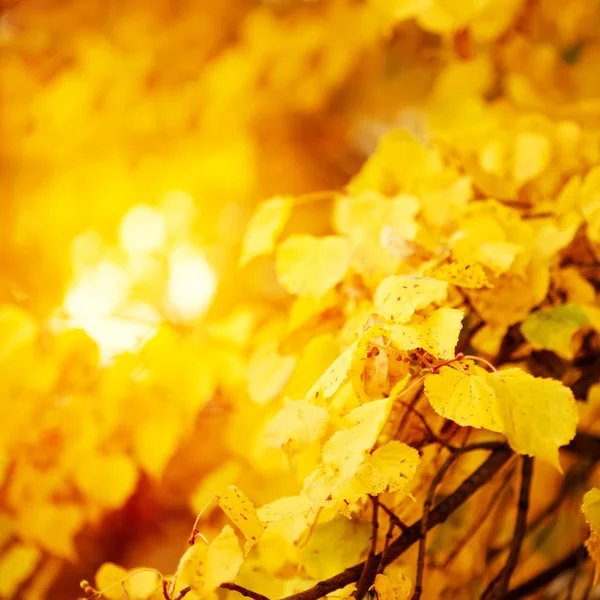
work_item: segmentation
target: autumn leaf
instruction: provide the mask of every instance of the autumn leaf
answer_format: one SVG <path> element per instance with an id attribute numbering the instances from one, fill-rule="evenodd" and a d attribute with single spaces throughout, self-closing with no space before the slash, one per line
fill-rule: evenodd
<path id="1" fill-rule="evenodd" d="M 558 448 L 568 443 L 575 435 L 578 418 L 577 406 L 571 390 L 557 380 L 534 377 L 517 368 L 512 368 L 487 375 L 487 381 L 494 390 L 497 401 L 497 405 L 503 425 L 503 430 L 511 446 L 516 452 L 544 459 L 561 471 L 558 454 Z"/>
<path id="2" fill-rule="evenodd" d="M 452 260 L 432 267 L 426 270 L 424 275 L 438 280 L 442 280 L 462 288 L 473 289 L 488 288 L 493 287 L 483 267 L 478 263 L 474 261 L 460 260 Z"/>
<path id="3" fill-rule="evenodd" d="M 441 302 L 446 298 L 448 286 L 447 282 L 425 277 L 409 276 L 392 276 L 382 280 L 375 293 L 374 304 L 380 315 L 393 323 L 405 323 L 418 310 L 425 308 L 431 304 Z"/>
<path id="4" fill-rule="evenodd" d="M 391 327 L 388 334 L 391 341 L 402 351 L 411 351 L 420 347 L 437 358 L 448 360 L 453 357 L 462 326 L 463 312 L 458 309 L 443 307 L 432 312 L 425 317 L 415 316 L 410 322 L 403 325 L 395 325 Z"/>
<path id="5" fill-rule="evenodd" d="M 318 440 L 324 435 L 326 427 L 329 421 L 329 414 L 324 408 L 311 404 L 306 399 L 287 403 L 281 411 L 274 417 L 265 430 L 265 441 L 270 447 L 281 448 L 298 449 Z"/>
<path id="6" fill-rule="evenodd" d="M 258 517 L 255 507 L 249 499 L 235 485 L 230 485 L 220 494 L 216 496 L 217 503 L 225 513 L 240 530 L 246 538 L 245 551 L 246 556 L 249 551 L 259 540 L 265 527 Z"/>
<path id="7" fill-rule="evenodd" d="M 591 530 L 590 535 L 585 543 L 587 550 L 595 565 L 594 576 L 594 584 L 596 584 L 600 578 L 600 489 L 596 488 L 592 488 L 584 495 L 581 509 Z"/>
<path id="8" fill-rule="evenodd" d="M 306 398 L 310 401 L 326 400 L 332 397 L 340 388 L 345 383 L 357 375 L 361 373 L 367 358 L 366 354 L 368 343 L 374 338 L 384 333 L 385 329 L 377 324 L 368 328 L 360 337 L 341 353 L 338 357 L 315 383 L 307 394 Z"/>
<path id="9" fill-rule="evenodd" d="M 348 268 L 350 260 L 350 247 L 345 238 L 337 236 L 327 236 L 319 238 L 304 234 L 289 236 L 278 248 L 276 258 L 276 269 L 279 280 L 282 285 L 289 293 L 301 296 L 311 296 L 317 299 L 321 298 L 326 292 L 342 280 Z"/>
<path id="10" fill-rule="evenodd" d="M 301 550 L 301 561 L 308 575 L 318 581 L 333 575 L 358 562 L 369 544 L 370 528 L 368 523 L 357 521 L 349 520 L 341 516 L 337 516 L 325 523 L 321 523 L 316 526 L 307 544 Z M 328 557 L 325 561 L 323 557 Z"/>
<path id="11" fill-rule="evenodd" d="M 295 496 L 283 497 L 274 501 L 259 508 L 257 512 L 258 516 L 265 526 L 268 531 L 276 530 L 290 541 L 295 542 L 300 536 L 311 524 L 316 512 L 313 504 L 306 495 L 299 495 Z"/>
<path id="12" fill-rule="evenodd" d="M 550 379 L 536 378 L 515 367 L 494 373 L 489 373 L 469 362 L 458 368 L 443 366 L 437 374 L 428 375 L 425 381 L 425 392 L 433 408 L 441 415 L 465 426 L 484 428 L 506 435 L 509 443 L 516 452 L 544 459 L 561 471 L 557 448 L 566 444 L 574 437 L 578 418 L 577 407 L 572 392 L 560 382 Z"/>
<path id="13" fill-rule="evenodd" d="M 259 347 L 252 355 L 249 360 L 247 370 L 247 378 L 248 394 L 253 401 L 259 404 L 264 404 L 274 399 L 281 392 L 292 373 L 296 364 L 295 357 L 281 355 L 277 349 L 277 344 L 273 342 Z"/>
<path id="14" fill-rule="evenodd" d="M 219 535 L 208 545 L 199 539 L 183 554 L 175 575 L 175 592 L 189 586 L 192 592 L 197 594 L 201 598 L 206 598 L 220 585 L 235 578 L 244 560 L 236 535 L 230 526 L 225 525 Z"/>
<path id="15" fill-rule="evenodd" d="M 530 342 L 534 348 L 550 350 L 567 359 L 572 359 L 574 355 L 574 349 L 572 343 L 572 338 L 577 331 L 590 323 L 583 309 L 575 304 L 570 303 L 547 308 L 542 308 L 528 315 L 521 325 L 521 330 L 526 340 Z"/>
<path id="16" fill-rule="evenodd" d="M 487 380 L 487 372 L 471 362 L 461 361 L 461 369 L 448 366 L 441 367 L 438 372 L 427 376 L 424 385 L 425 393 L 431 405 L 438 414 L 461 425 L 487 429 L 498 432 L 503 430 L 504 424 L 498 407 L 495 391 Z"/>
<path id="17" fill-rule="evenodd" d="M 379 600 L 408 600 L 412 588 L 410 580 L 404 574 L 391 575 L 380 573 L 376 575 L 374 586 Z"/>
<path id="18" fill-rule="evenodd" d="M 292 197 L 275 197 L 260 204 L 250 220 L 242 245 L 242 250 L 240 260 L 240 266 L 244 265 L 257 256 L 268 254 L 273 250 L 277 236 L 281 233 L 291 213 Z"/>
<path id="19" fill-rule="evenodd" d="M 17 543 L 10 547 L 0 555 L 0 597 L 11 598 L 16 597 L 17 590 L 24 581 L 31 576 L 42 557 L 42 553 L 38 547 L 32 544 L 22 543 Z"/>

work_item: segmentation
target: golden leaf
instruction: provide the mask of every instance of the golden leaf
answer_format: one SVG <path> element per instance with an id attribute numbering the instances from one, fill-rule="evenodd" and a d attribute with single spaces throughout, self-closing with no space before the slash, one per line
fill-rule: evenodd
<path id="1" fill-rule="evenodd" d="M 424 386 L 425 393 L 431 405 L 437 413 L 444 417 L 452 420 L 460 425 L 487 429 L 498 432 L 503 430 L 503 421 L 497 405 L 495 393 L 488 381 L 486 371 L 469 361 L 460 361 L 461 369 L 444 366 L 435 374 L 427 375 Z"/>
<path id="2" fill-rule="evenodd" d="M 277 237 L 283 229 L 291 213 L 292 197 L 275 197 L 260 204 L 249 222 L 242 246 L 242 251 L 240 259 L 240 265 L 244 265 L 257 256 L 271 253 Z"/>
<path id="3" fill-rule="evenodd" d="M 375 293 L 374 304 L 380 315 L 394 323 L 405 323 L 418 310 L 425 308 L 431 304 L 443 301 L 446 297 L 448 286 L 447 282 L 426 277 L 408 276 L 401 275 L 388 277 L 381 282 Z"/>
<path id="4" fill-rule="evenodd" d="M 199 539 L 185 552 L 180 561 L 175 577 L 176 582 L 175 593 L 188 586 L 201 598 L 208 598 L 213 591 L 224 582 L 232 581 L 238 573 L 244 559 L 236 536 L 231 526 L 225 525 L 219 535 L 208 545 Z"/>
<path id="5" fill-rule="evenodd" d="M 350 263 L 350 246 L 345 238 L 338 236 L 327 236 L 319 238 L 309 235 L 304 234 L 289 236 L 278 248 L 276 258 L 276 269 L 279 281 L 287 292 L 301 296 L 309 296 L 319 299 L 329 290 L 342 280 Z"/>
<path id="6" fill-rule="evenodd" d="M 245 550 L 245 555 L 257 543 L 265 528 L 264 524 L 260 521 L 255 508 L 251 501 L 235 486 L 233 485 L 227 487 L 225 491 L 216 497 L 216 501 L 225 513 L 242 532 L 246 539 Z"/>
<path id="7" fill-rule="evenodd" d="M 575 355 L 572 340 L 575 333 L 583 327 L 589 324 L 589 320 L 583 309 L 575 304 L 570 303 L 547 308 L 542 308 L 528 315 L 521 325 L 521 331 L 526 339 L 537 349 L 545 349 L 550 350 L 567 359 L 572 359 Z"/>
<path id="8" fill-rule="evenodd" d="M 392 576 L 380 573 L 376 576 L 374 585 L 378 600 L 407 600 L 409 599 L 412 587 L 410 580 L 404 575 L 400 573 L 396 575 Z"/>
<path id="9" fill-rule="evenodd" d="M 0 556 L 0 597 L 7 598 L 14 598 L 20 585 L 33 573 L 42 557 L 41 550 L 34 545 L 25 543 L 16 543 L 4 551 Z"/>
<path id="10" fill-rule="evenodd" d="M 443 307 L 432 312 L 425 317 L 415 317 L 408 323 L 404 325 L 393 325 L 389 331 L 389 338 L 400 350 L 410 351 L 420 347 L 437 358 L 446 360 L 454 357 L 456 346 L 462 326 L 463 312 L 458 309 Z"/>
<path id="11" fill-rule="evenodd" d="M 534 377 L 517 368 L 512 368 L 495 373 L 487 374 L 487 382 L 494 390 L 503 425 L 503 430 L 511 446 L 516 452 L 544 459 L 561 471 L 557 448 L 566 444 L 575 436 L 578 419 L 577 404 L 570 389 L 557 380 Z"/>
<path id="12" fill-rule="evenodd" d="M 329 413 L 323 408 L 315 405 L 305 400 L 300 400 L 287 403 L 271 421 L 265 429 L 265 441 L 268 446 L 276 448 L 288 448 L 296 450 L 318 440 L 324 435 L 329 419 Z"/>

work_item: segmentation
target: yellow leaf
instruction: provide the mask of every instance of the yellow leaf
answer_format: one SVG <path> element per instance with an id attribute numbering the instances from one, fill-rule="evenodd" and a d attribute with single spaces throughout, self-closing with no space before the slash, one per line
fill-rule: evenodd
<path id="1" fill-rule="evenodd" d="M 593 488 L 584 495 L 581 509 L 591 529 L 590 535 L 585 544 L 589 554 L 595 564 L 594 583 L 597 583 L 600 576 L 600 489 Z"/>
<path id="2" fill-rule="evenodd" d="M 367 494 L 376 493 L 387 487 L 408 492 L 408 487 L 418 460 L 418 454 L 410 449 L 393 445 L 388 447 L 374 458 L 368 453 L 375 444 L 388 417 L 393 401 L 393 397 L 381 400 L 369 402 L 351 411 L 344 419 L 347 429 L 336 432 L 323 447 L 323 463 L 305 479 L 305 491 L 309 498 L 316 504 L 336 509 L 349 517 L 349 505 Z M 398 458 L 399 462 L 394 473 L 388 461 Z"/>
<path id="3" fill-rule="evenodd" d="M 573 335 L 581 328 L 589 324 L 589 320 L 583 309 L 575 304 L 570 303 L 547 308 L 542 308 L 528 315 L 521 325 L 521 330 L 526 340 L 530 342 L 534 348 L 551 350 L 560 356 L 570 360 L 574 357 L 575 352 L 572 342 Z"/>
<path id="4" fill-rule="evenodd" d="M 100 506 L 107 508 L 116 508 L 122 505 L 134 491 L 138 481 L 138 471 L 130 457 L 124 454 L 102 454 L 98 453 L 90 456 L 80 463 L 74 474 L 75 483 L 83 493 Z"/>
<path id="5" fill-rule="evenodd" d="M 271 421 L 265 431 L 265 442 L 268 446 L 276 448 L 288 448 L 292 450 L 300 450 L 305 446 L 320 439 L 323 435 L 329 421 L 329 413 L 323 408 L 312 404 L 305 400 L 300 400 L 287 403 Z"/>
<path id="6" fill-rule="evenodd" d="M 276 269 L 279 280 L 284 289 L 290 293 L 302 296 L 309 296 L 319 299 L 329 290 L 342 280 L 350 263 L 350 247 L 348 242 L 345 238 L 337 236 L 327 236 L 320 238 L 304 234 L 290 236 L 279 246 L 276 257 Z"/>
<path id="7" fill-rule="evenodd" d="M 283 392 L 284 396 L 296 399 L 306 397 L 314 382 L 318 380 L 326 369 L 330 365 L 335 361 L 339 354 L 339 345 L 331 334 L 327 334 L 311 338 L 303 347 L 298 358 L 297 364 Z"/>
<path id="8" fill-rule="evenodd" d="M 308 497 L 304 495 L 284 497 L 278 499 L 258 509 L 258 515 L 260 519 L 266 526 L 268 530 L 276 529 L 278 533 L 282 534 L 291 542 L 295 542 L 311 523 L 316 511 Z"/>
<path id="9" fill-rule="evenodd" d="M 415 317 L 409 324 L 392 326 L 389 331 L 389 337 L 398 348 L 404 351 L 410 351 L 417 348 L 421 348 L 438 358 L 446 360 L 454 357 L 456 346 L 462 326 L 463 312 L 457 309 L 443 307 L 434 311 L 425 317 Z"/>
<path id="10" fill-rule="evenodd" d="M 419 452 L 406 444 L 393 440 L 376 449 L 376 450 L 368 456 L 357 472 L 356 477 L 366 489 L 365 494 L 376 495 L 401 491 L 405 494 L 409 495 L 409 488 L 420 461 Z"/>
<path id="11" fill-rule="evenodd" d="M 245 265 L 254 257 L 272 252 L 276 239 L 283 229 L 290 215 L 292 204 L 292 197 L 276 197 L 261 203 L 250 220 L 243 242 L 240 260 L 240 265 Z"/>
<path id="12" fill-rule="evenodd" d="M 395 24 L 405 20 L 413 18 L 429 7 L 431 0 L 369 0 L 369 2 L 376 10 L 380 11 L 385 18 L 390 21 L 390 24 Z"/>
<path id="13" fill-rule="evenodd" d="M 216 494 L 226 486 L 234 484 L 238 479 L 242 472 L 242 467 L 240 463 L 234 460 L 229 460 L 221 464 L 213 471 L 203 477 L 196 488 L 191 493 L 189 501 L 192 511 L 196 514 L 200 513 L 214 498 Z"/>
<path id="14" fill-rule="evenodd" d="M 160 420 L 140 421 L 133 430 L 133 451 L 142 468 L 153 477 L 157 478 L 161 477 L 169 461 L 175 452 L 181 439 L 182 433 L 181 421 L 172 413 L 165 413 Z"/>
<path id="15" fill-rule="evenodd" d="M 513 368 L 494 373 L 489 373 L 465 360 L 459 365 L 461 369 L 445 366 L 436 374 L 428 375 L 425 381 L 425 393 L 434 409 L 439 414 L 462 425 L 483 428 L 505 434 L 511 446 L 516 452 L 533 456 L 546 460 L 560 470 L 558 458 L 558 448 L 566 444 L 574 437 L 578 418 L 577 406 L 572 392 L 559 381 L 534 377 L 517 368 Z"/>
<path id="16" fill-rule="evenodd" d="M 471 289 L 489 288 L 493 287 L 480 263 L 460 259 L 448 262 L 432 267 L 425 272 L 425 276 L 445 281 L 459 287 Z"/>
<path id="17" fill-rule="evenodd" d="M 596 531 L 592 531 L 585 543 L 586 548 L 590 557 L 594 563 L 595 566 L 594 571 L 594 575 L 593 584 L 596 585 L 600 579 L 600 536 Z"/>
<path id="18" fill-rule="evenodd" d="M 419 228 L 415 218 L 421 203 L 415 195 L 403 194 L 390 198 L 380 193 L 370 191 L 354 196 L 342 197 L 337 200 L 334 206 L 333 223 L 337 232 L 348 236 L 352 243 L 352 267 L 360 273 L 368 282 L 378 283 L 382 278 L 395 271 L 402 257 L 411 250 L 407 242 L 414 239 Z"/>
<path id="19" fill-rule="evenodd" d="M 236 535 L 230 526 L 225 525 L 219 535 L 210 544 L 208 548 L 208 567 L 203 583 L 204 589 L 214 590 L 220 585 L 225 582 L 232 581 L 236 576 L 243 562 L 243 555 Z"/>
<path id="20" fill-rule="evenodd" d="M 600 489 L 596 488 L 592 488 L 584 495 L 581 508 L 586 520 L 592 529 L 598 533 L 600 533 Z"/>
<path id="21" fill-rule="evenodd" d="M 245 550 L 245 555 L 256 544 L 263 532 L 265 527 L 258 517 L 255 507 L 249 499 L 235 486 L 231 485 L 220 495 L 215 496 L 218 504 L 225 513 L 242 532 L 246 539 Z"/>
<path id="22" fill-rule="evenodd" d="M 185 552 L 180 561 L 176 574 L 176 580 L 175 593 L 188 586 L 201 598 L 208 598 L 213 591 L 220 585 L 225 582 L 231 581 L 236 577 L 243 562 L 243 556 L 236 536 L 232 528 L 226 524 L 218 536 L 208 545 L 201 541 L 197 541 Z"/>
<path id="23" fill-rule="evenodd" d="M 431 278 L 401 275 L 388 277 L 381 282 L 375 293 L 374 304 L 380 315 L 393 323 L 405 323 L 418 310 L 425 308 L 431 304 L 443 301 L 447 294 L 448 283 Z"/>
<path id="24" fill-rule="evenodd" d="M 348 186 L 349 191 L 354 194 L 373 190 L 389 196 L 394 196 L 400 193 L 413 193 L 417 191 L 420 183 L 429 177 L 442 171 L 443 167 L 438 151 L 426 147 L 415 139 L 411 134 L 404 130 L 394 130 L 382 137 L 375 153 L 371 155 L 361 169 Z"/>
<path id="25" fill-rule="evenodd" d="M 84 516 L 82 507 L 72 504 L 46 504 L 29 508 L 26 514 L 19 520 L 18 529 L 24 537 L 35 542 L 41 547 L 56 555 L 73 560 L 75 556 L 75 550 L 73 541 L 76 534 L 84 524 Z"/>
<path id="26" fill-rule="evenodd" d="M 490 289 L 467 290 L 467 295 L 473 306 L 479 314 L 490 326 L 511 325 L 519 322 L 526 318 L 532 309 L 541 303 L 546 296 L 548 290 L 550 278 L 548 265 L 538 262 L 528 265 L 525 276 L 507 273 L 494 280 L 494 287 Z"/>
<path id="27" fill-rule="evenodd" d="M 516 452 L 544 459 L 561 471 L 557 448 L 566 444 L 575 436 L 578 419 L 577 404 L 570 389 L 557 380 L 533 377 L 516 367 L 487 375 L 487 382 L 493 388 L 497 398 L 497 405 L 503 424 L 503 432 L 507 437 L 511 446 Z"/>
<path id="28" fill-rule="evenodd" d="M 110 600 L 122 600 L 123 596 L 123 583 L 127 575 L 127 569 L 113 563 L 108 562 L 101 565 L 95 575 L 96 587 L 103 595 Z"/>
<path id="29" fill-rule="evenodd" d="M 34 572 L 42 556 L 41 551 L 35 546 L 31 544 L 21 543 L 16 543 L 10 547 L 0 555 L 0 597 L 5 598 L 14 598 L 20 585 Z"/>
<path id="30" fill-rule="evenodd" d="M 381 573 L 376 576 L 374 585 L 378 600 L 407 600 L 410 596 L 412 587 L 410 579 L 401 573 L 391 576 Z"/>
<path id="31" fill-rule="evenodd" d="M 367 358 L 366 354 L 368 343 L 375 337 L 381 335 L 385 330 L 379 326 L 372 326 L 344 351 L 330 366 L 317 381 L 309 391 L 306 397 L 309 401 L 320 399 L 327 399 L 332 397 L 339 389 L 342 385 L 357 375 L 361 373 Z"/>
<path id="32" fill-rule="evenodd" d="M 247 370 L 247 382 L 249 397 L 258 404 L 265 404 L 276 398 L 283 389 L 295 367 L 296 361 L 293 356 L 284 356 L 278 353 L 276 341 L 260 347 L 250 358 Z"/>
<path id="33" fill-rule="evenodd" d="M 342 477 L 353 475 L 358 467 L 363 461 L 366 454 L 374 445 L 381 430 L 389 415 L 393 399 L 385 399 L 369 402 L 355 409 L 348 414 L 345 419 L 348 429 L 338 431 L 327 441 L 323 448 L 323 458 L 324 462 L 336 468 Z"/>
<path id="34" fill-rule="evenodd" d="M 476 332 L 471 341 L 473 347 L 477 350 L 479 354 L 495 357 L 499 351 L 503 340 L 507 332 L 508 327 L 504 325 L 488 325 L 486 324 Z"/>
<path id="35" fill-rule="evenodd" d="M 519 186 L 536 177 L 548 166 L 552 151 L 550 142 L 546 137 L 536 133 L 528 132 L 518 133 L 515 143 L 513 170 L 513 177 L 515 181 Z"/>
<path id="36" fill-rule="evenodd" d="M 155 593 L 158 593 L 161 586 L 161 576 L 155 571 L 147 569 L 133 569 L 128 572 L 124 587 L 131 598 L 138 600 L 144 600 L 151 599 Z"/>
<path id="37" fill-rule="evenodd" d="M 0 364 L 4 363 L 10 355 L 32 344 L 37 334 L 37 326 L 33 318 L 24 310 L 15 306 L 9 305 L 2 305 L 0 309 Z"/>
<path id="38" fill-rule="evenodd" d="M 487 429 L 498 432 L 503 430 L 503 423 L 497 407 L 495 392 L 486 379 L 487 373 L 482 369 L 469 361 L 460 361 L 461 369 L 448 366 L 441 367 L 437 373 L 426 376 L 424 387 L 425 393 L 431 405 L 438 414 L 461 425 Z"/>
<path id="39" fill-rule="evenodd" d="M 355 520 L 350 520 L 342 516 L 337 516 L 333 519 L 325 523 L 317 524 L 308 542 L 300 551 L 301 563 L 309 576 L 317 580 L 322 580 L 338 573 L 359 561 L 369 544 L 370 530 L 370 524 Z"/>

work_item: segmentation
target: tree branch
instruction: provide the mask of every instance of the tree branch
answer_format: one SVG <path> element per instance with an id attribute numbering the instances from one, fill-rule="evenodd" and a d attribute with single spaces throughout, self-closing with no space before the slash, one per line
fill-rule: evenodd
<path id="1" fill-rule="evenodd" d="M 564 572 L 575 567 L 579 563 L 587 559 L 588 555 L 584 545 L 582 544 L 562 560 L 507 593 L 503 600 L 518 600 L 532 594 L 547 585 Z"/>
<path id="2" fill-rule="evenodd" d="M 269 598 L 261 594 L 252 591 L 245 588 L 234 583 L 224 583 L 219 586 L 221 589 L 225 589 L 235 591 L 246 597 L 250 598 L 254 600 L 269 600 Z"/>
<path id="3" fill-rule="evenodd" d="M 453 453 L 449 457 L 436 474 L 430 485 L 426 499 L 423 508 L 423 515 L 421 521 L 418 558 L 417 563 L 417 571 L 414 590 L 412 600 L 419 600 L 421 596 L 425 563 L 426 537 L 429 527 L 429 519 L 435 491 L 445 475 L 450 468 L 459 457 L 460 453 Z"/>
<path id="4" fill-rule="evenodd" d="M 574 454 L 594 460 L 600 460 L 600 438 L 597 436 L 583 432 L 578 432 L 573 440 L 567 445 L 563 449 Z"/>
<path id="5" fill-rule="evenodd" d="M 429 516 L 428 528 L 430 529 L 446 521 L 450 515 L 472 496 L 475 492 L 488 482 L 508 461 L 514 454 L 505 444 L 494 448 L 489 456 L 475 472 L 470 476 L 450 495 L 433 508 Z M 316 600 L 332 592 L 358 580 L 365 566 L 365 562 L 361 562 L 330 578 L 320 582 L 311 588 L 302 592 L 288 596 L 284 600 Z M 381 561 L 381 553 L 377 555 L 384 567 L 394 561 L 419 540 L 421 532 L 421 520 L 419 520 L 402 533 L 388 548 L 387 555 Z"/>
<path id="6" fill-rule="evenodd" d="M 518 503 L 518 509 L 514 532 L 506 564 L 481 596 L 482 600 L 494 600 L 504 598 L 506 594 L 511 577 L 517 565 L 522 543 L 526 533 L 526 526 L 533 469 L 533 458 L 525 455 L 522 460 L 522 474 L 521 485 Z"/>
<path id="7" fill-rule="evenodd" d="M 379 525 L 378 522 L 378 509 L 379 503 L 377 495 L 371 497 L 373 508 L 372 523 L 371 546 L 369 554 L 353 595 L 357 600 L 361 600 L 366 594 L 368 590 L 373 584 L 379 564 L 379 558 L 376 553 L 377 539 Z"/>

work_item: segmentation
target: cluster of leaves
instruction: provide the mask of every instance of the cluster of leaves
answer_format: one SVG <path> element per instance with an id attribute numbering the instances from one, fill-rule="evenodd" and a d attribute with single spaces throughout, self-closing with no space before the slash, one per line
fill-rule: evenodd
<path id="1" fill-rule="evenodd" d="M 152 569 L 127 569 L 107 561 L 83 587 L 88 598 L 207 598 L 240 592 L 255 598 L 292 596 L 296 600 L 363 595 L 372 590 L 380 598 L 496 597 L 572 567 L 588 529 L 580 511 L 584 491 L 600 483 L 592 470 L 599 456 L 595 426 L 600 396 L 600 91 L 590 79 L 600 54 L 598 3 L 435 0 L 209 3 L 207 11 L 173 10 L 169 2 L 128 3 L 117 20 L 103 19 L 109 33 L 89 35 L 97 27 L 98 10 L 77 8 L 77 1 L 47 9 L 22 2 L 2 12 L 0 78 L 8 85 L 3 119 L 8 142 L 0 152 L 13 169 L 7 178 L 7 234 L 0 240 L 0 259 L 7 269 L 0 291 L 0 391 L 9 417 L 0 423 L 0 596 L 12 597 L 25 581 L 27 598 L 44 598 L 66 562 L 90 554 L 107 515 L 133 503 L 134 513 L 150 498 L 162 507 L 150 520 L 184 506 L 201 515 L 177 568 L 161 557 Z M 64 244 L 88 227 L 111 239 L 127 206 L 178 189 L 190 190 L 210 227 L 198 223 L 184 235 L 206 246 L 224 280 L 216 308 L 205 321 L 172 322 L 164 315 L 156 333 L 138 351 L 117 356 L 107 367 L 95 341 L 78 329 L 58 332 L 50 326 L 68 269 Z M 583 499 L 583 513 L 592 528 L 585 548 L 597 562 L 600 556 L 597 488 Z M 215 207 L 243 205 L 247 197 L 286 192 L 258 205 L 244 235 L 235 236 L 245 218 Z M 150 531 L 151 550 L 162 544 L 181 550 L 181 532 Z M 152 552 L 100 556 L 123 564 L 150 564 Z M 564 584 L 585 594 L 586 568 Z M 157 304 L 155 289 L 145 281 L 139 294 Z M 348 145 L 369 154 L 359 170 Z M 181 56 L 191 45 L 204 70 Z M 309 127 L 309 142 L 297 140 L 297 127 Z M 330 159 L 342 147 L 350 167 Z M 119 256 L 109 240 L 100 258 Z M 323 185 L 342 190 L 297 194 Z M 41 264 L 31 258 L 52 247 Z"/>

